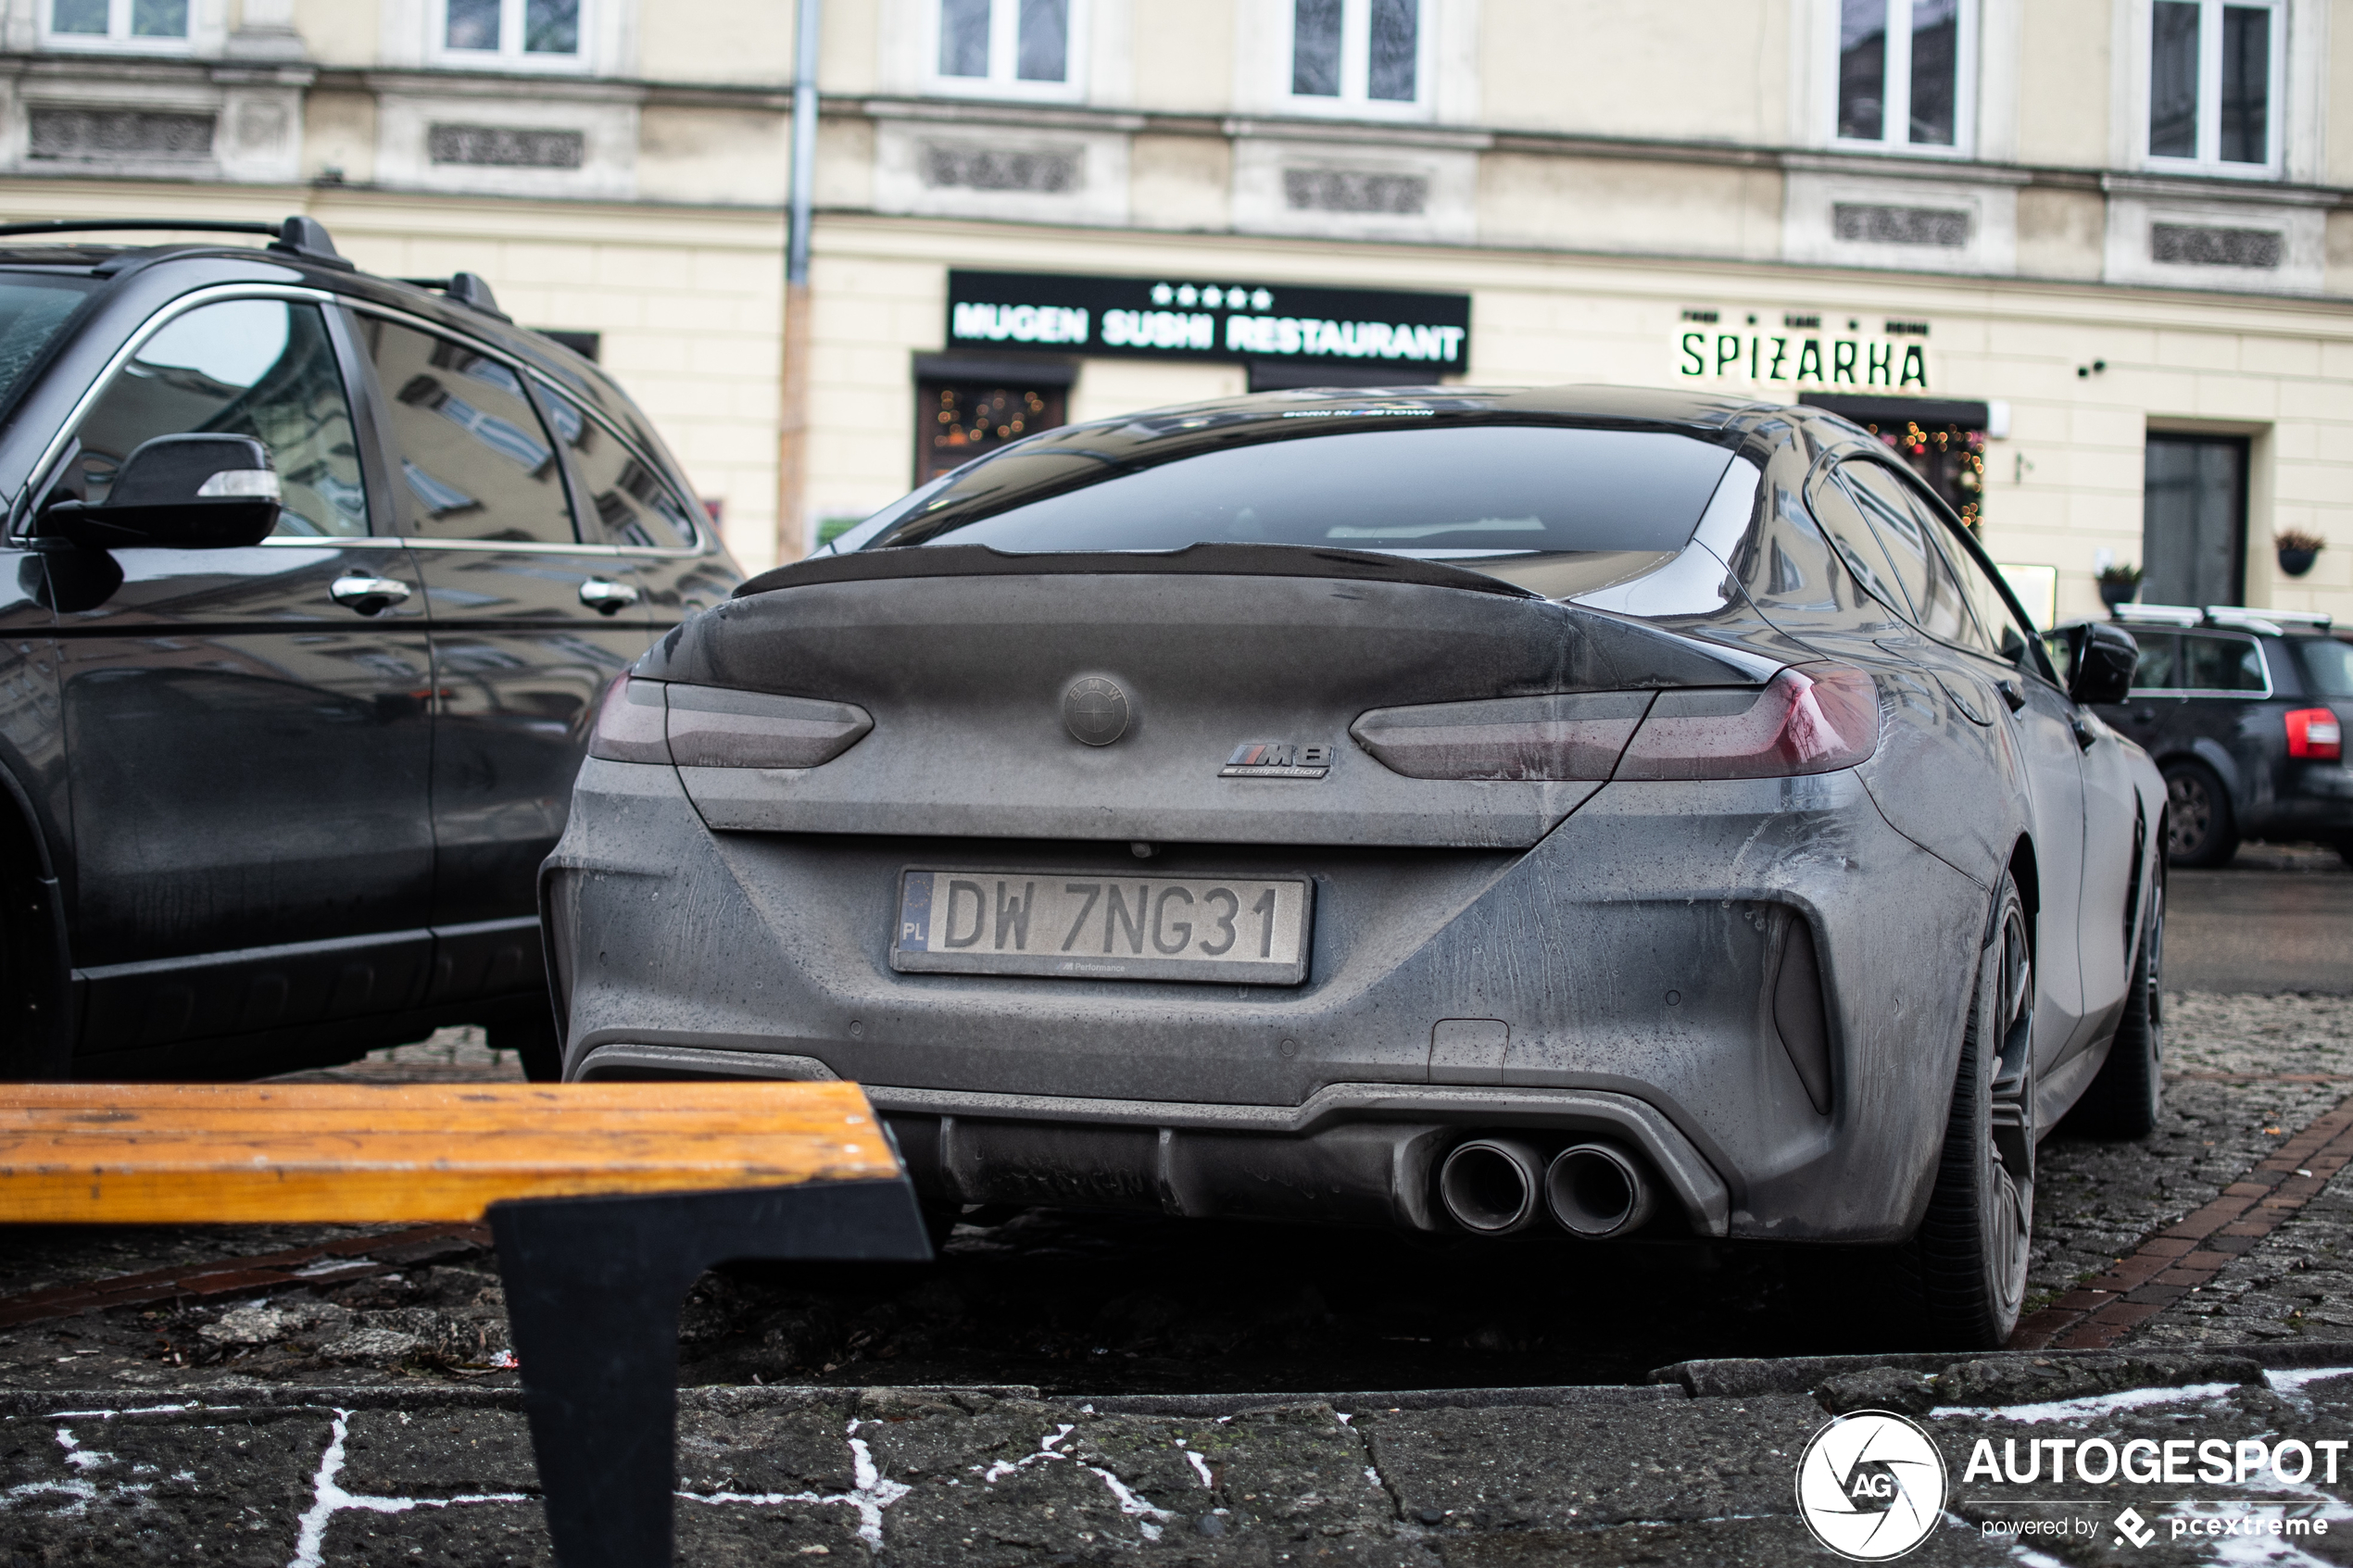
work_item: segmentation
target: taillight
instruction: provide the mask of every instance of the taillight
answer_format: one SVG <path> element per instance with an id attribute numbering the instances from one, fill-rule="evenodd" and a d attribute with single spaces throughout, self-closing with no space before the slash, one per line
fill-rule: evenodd
<path id="1" fill-rule="evenodd" d="M 590 757 L 618 761 L 669 764 L 671 759 L 665 740 L 665 709 L 663 684 L 634 679 L 624 673 L 609 685 L 599 708 L 588 748 Z"/>
<path id="2" fill-rule="evenodd" d="M 846 751 L 874 727 L 870 714 L 851 705 L 745 691 L 623 677 L 608 691 L 589 746 L 589 755 L 606 759 L 696 767 L 802 769 L 819 766 Z"/>
<path id="3" fill-rule="evenodd" d="M 1772 777 L 1824 772 L 1859 764 L 1875 751 L 1880 720 L 1876 688 L 1868 672 L 1845 665 L 1814 664 L 1783 670 L 1765 687 L 1571 694 L 1378 709 L 1361 716 L 1350 732 L 1358 744 L 1390 770 L 1410 777 L 1473 781 L 1675 780 Z"/>
<path id="4" fill-rule="evenodd" d="M 1360 717 L 1350 732 L 1358 744 L 1394 772 L 1421 779 L 1553 781 L 1607 780 L 1653 698 L 1649 692 L 1610 692 L 1496 699 L 1374 710 Z"/>
<path id="5" fill-rule="evenodd" d="M 2284 719 L 2290 758 L 2322 760 L 2339 760 L 2342 755 L 2342 734 L 2340 722 L 2332 709 L 2322 708 L 2290 710 Z"/>
<path id="6" fill-rule="evenodd" d="M 1858 765 L 1874 752 L 1880 726 L 1876 687 L 1868 671 L 1837 664 L 1810 664 L 1783 670 L 1761 690 L 1672 690 L 1662 693 L 1624 754 L 1615 775 L 1617 779 L 1676 780 L 1778 777 L 1820 773 Z"/>

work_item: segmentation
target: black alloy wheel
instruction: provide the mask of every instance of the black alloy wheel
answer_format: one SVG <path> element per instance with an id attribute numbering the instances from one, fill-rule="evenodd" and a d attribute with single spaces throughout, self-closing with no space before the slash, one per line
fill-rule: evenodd
<path id="1" fill-rule="evenodd" d="M 1998 1349 L 2016 1327 L 2024 1298 L 2032 1233 L 2034 1175 L 2032 1038 L 2035 994 L 2032 946 L 2023 902 L 2013 879 L 2006 872 L 1996 892 L 1992 938 L 1981 955 L 1938 1173 L 1926 1217 L 1913 1243 L 1919 1284 L 1935 1348 Z"/>
<path id="2" fill-rule="evenodd" d="M 2167 852 L 2171 864 L 2198 869 L 2226 865 L 2237 851 L 2239 837 L 2229 797 L 2219 776 L 2204 763 L 2185 761 L 2168 764 L 2163 771 L 2169 795 Z"/>
<path id="3" fill-rule="evenodd" d="M 2104 1137 L 2138 1140 L 2155 1131 L 2160 1109 L 2163 1039 L 2162 964 L 2166 884 L 2161 861 L 2152 890 L 2146 922 L 2130 973 L 2126 1003 L 2107 1060 L 2069 1116 L 2069 1129 Z"/>

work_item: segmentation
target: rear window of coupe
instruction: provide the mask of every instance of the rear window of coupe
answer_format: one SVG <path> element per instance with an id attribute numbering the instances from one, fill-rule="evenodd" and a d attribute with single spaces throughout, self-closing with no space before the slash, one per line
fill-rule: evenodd
<path id="1" fill-rule="evenodd" d="M 1347 431 L 1214 448 L 1139 469 L 1122 463 L 1095 482 L 939 527 L 919 512 L 866 545 L 986 545 L 1003 551 L 1175 550 L 1198 543 L 1258 543 L 1390 552 L 1432 558 L 1604 551 L 1676 552 L 1686 546 L 1732 455 L 1726 448 L 1673 432 L 1518 425 L 1474 425 Z"/>

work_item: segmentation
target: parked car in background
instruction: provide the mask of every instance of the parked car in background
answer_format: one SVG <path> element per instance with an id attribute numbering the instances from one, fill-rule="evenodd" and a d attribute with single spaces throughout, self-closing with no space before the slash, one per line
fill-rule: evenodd
<path id="1" fill-rule="evenodd" d="M 1883 445 L 1842 419 L 1804 409 L 1626 388 L 1269 393 L 1051 430 L 965 465 L 680 627 L 607 698 L 544 893 L 570 1076 L 854 1077 L 887 1118 L 934 1211 L 1000 1200 L 1497 1236 L 1537 1227 L 1578 1247 L 1630 1236 L 1895 1248 L 1879 1313 L 1948 1349 L 2000 1346 L 2017 1321 L 2027 1274 L 2037 1140 L 2066 1114 L 2129 1136 L 2153 1126 L 2159 1091 L 2163 786 L 2144 752 L 2083 709 L 2127 690 L 2133 646 L 2110 626 L 2086 628 L 2062 673 L 1968 530 Z"/>
<path id="2" fill-rule="evenodd" d="M 2200 868 L 2227 864 L 2244 840 L 2323 843 L 2353 861 L 2353 772 L 2344 764 L 2343 734 L 2353 716 L 2353 646 L 2331 634 L 2329 615 L 2235 608 L 2125 604 L 2115 614 L 2141 649 L 2128 700 L 2100 709 L 2105 720 L 2143 745 L 2167 779 L 2171 863 Z"/>
<path id="3" fill-rule="evenodd" d="M 454 1022 L 481 1022 L 539 1073 L 553 1070 L 535 871 L 560 834 L 598 694 L 684 614 L 724 597 L 739 577 L 650 423 L 598 367 L 503 316 L 479 277 L 399 282 L 356 271 L 317 223 L 300 218 L 248 228 L 271 243 L 130 245 L 77 230 L 181 228 L 171 220 L 0 232 L 0 1073 L 15 1076 L 228 1076 L 346 1058 Z"/>

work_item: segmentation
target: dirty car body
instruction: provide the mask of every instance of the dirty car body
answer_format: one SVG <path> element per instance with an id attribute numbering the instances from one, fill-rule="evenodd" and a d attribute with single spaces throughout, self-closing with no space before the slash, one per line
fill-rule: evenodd
<path id="1" fill-rule="evenodd" d="M 1604 1148 L 1655 1201 L 1621 1232 L 1818 1242 L 1894 1242 L 1920 1225 L 1944 1137 L 1974 972 L 2006 879 L 2022 890 L 2034 945 L 2030 1055 L 2005 1066 L 2039 1135 L 2101 1071 L 2157 902 L 2165 791 L 2144 754 L 2075 704 L 1974 543 L 1881 445 L 1830 415 L 1623 389 L 1266 394 L 1057 430 L 968 465 L 669 635 L 610 697 L 543 889 L 573 1078 L 712 1073 L 861 1080 L 929 1197 L 1447 1229 L 1513 1229 L 1440 1180 L 1461 1148 Z"/>

